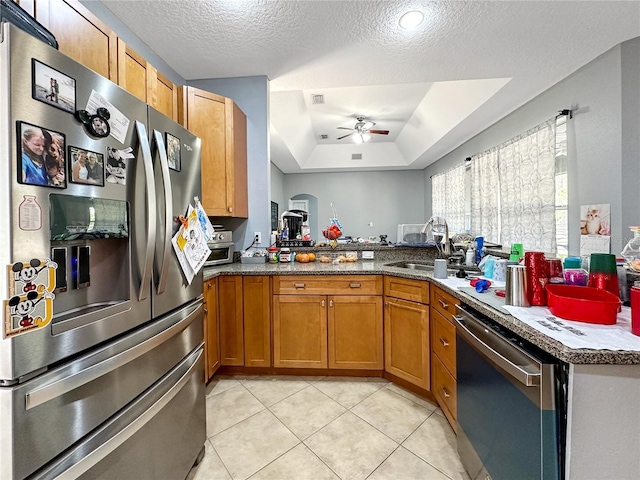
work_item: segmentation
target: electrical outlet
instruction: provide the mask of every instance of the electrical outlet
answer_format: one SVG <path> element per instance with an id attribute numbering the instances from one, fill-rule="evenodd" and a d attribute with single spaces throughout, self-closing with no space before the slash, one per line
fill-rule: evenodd
<path id="1" fill-rule="evenodd" d="M 260 245 L 261 243 L 261 232 L 255 232 L 254 235 L 254 242 L 256 245 Z"/>
<path id="2" fill-rule="evenodd" d="M 374 251 L 362 251 L 362 259 L 374 259 Z"/>

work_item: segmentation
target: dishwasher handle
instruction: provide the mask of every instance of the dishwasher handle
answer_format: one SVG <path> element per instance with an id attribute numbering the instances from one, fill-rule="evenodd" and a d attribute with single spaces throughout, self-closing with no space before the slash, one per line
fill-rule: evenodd
<path id="1" fill-rule="evenodd" d="M 513 378 L 522 384 L 528 387 L 540 386 L 541 382 L 541 369 L 535 360 L 530 357 L 524 352 L 512 345 L 496 333 L 492 332 L 488 327 L 471 317 L 466 315 L 452 315 L 457 325 L 457 333 L 480 354 L 507 373 Z M 468 328 L 465 322 L 474 323 L 478 329 L 482 329 L 483 333 L 500 343 L 503 351 L 499 352 Z M 512 352 L 519 356 L 524 356 L 530 360 L 531 366 L 538 370 L 533 374 L 510 360 L 507 355 Z"/>

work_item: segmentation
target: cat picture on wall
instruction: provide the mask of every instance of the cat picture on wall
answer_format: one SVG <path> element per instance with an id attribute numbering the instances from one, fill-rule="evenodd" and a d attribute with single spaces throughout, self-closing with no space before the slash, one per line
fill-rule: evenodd
<path id="1" fill-rule="evenodd" d="M 581 235 L 610 235 L 610 223 L 609 204 L 600 204 L 598 205 L 583 205 L 581 208 Z"/>

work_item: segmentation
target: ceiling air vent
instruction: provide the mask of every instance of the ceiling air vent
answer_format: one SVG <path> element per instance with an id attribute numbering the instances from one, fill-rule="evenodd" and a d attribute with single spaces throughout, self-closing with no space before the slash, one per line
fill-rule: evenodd
<path id="1" fill-rule="evenodd" d="M 352 154 L 352 160 L 362 160 L 362 154 L 360 153 L 356 153 Z"/>
<path id="2" fill-rule="evenodd" d="M 312 103 L 315 104 L 323 104 L 325 103 L 323 94 L 313 94 L 312 97 Z"/>

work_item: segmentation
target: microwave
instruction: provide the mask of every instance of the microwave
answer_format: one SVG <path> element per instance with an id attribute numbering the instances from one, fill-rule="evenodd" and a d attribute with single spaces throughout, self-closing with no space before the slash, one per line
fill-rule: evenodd
<path id="1" fill-rule="evenodd" d="M 214 233 L 208 242 L 208 246 L 211 251 L 203 266 L 212 266 L 224 264 L 228 264 L 233 262 L 234 246 L 232 239 L 232 231 L 220 231 Z"/>

